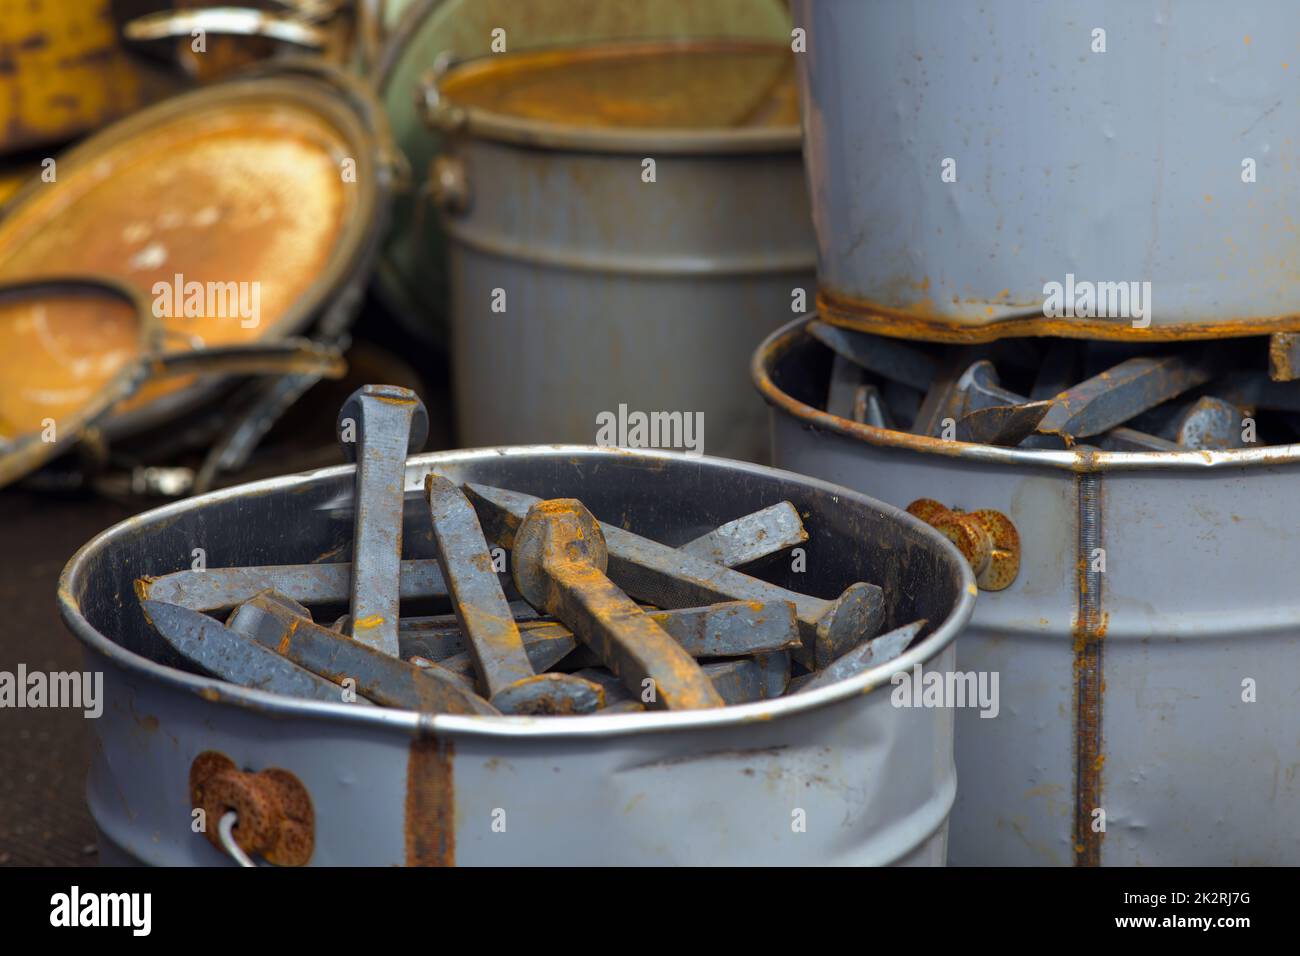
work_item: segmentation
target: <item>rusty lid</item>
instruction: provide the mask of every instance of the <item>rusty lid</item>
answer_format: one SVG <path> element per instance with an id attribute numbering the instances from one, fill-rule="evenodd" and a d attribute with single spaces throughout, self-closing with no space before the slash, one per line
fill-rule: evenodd
<path id="1" fill-rule="evenodd" d="M 237 81 L 174 98 L 115 125 L 58 158 L 50 174 L 32 179 L 13 200 L 0 224 L 0 279 L 42 277 L 51 273 L 108 275 L 119 279 L 149 298 L 163 326 L 166 348 L 188 349 L 283 337 L 305 327 L 356 265 L 368 237 L 374 234 L 378 171 L 371 134 L 346 101 L 311 78 L 296 76 Z M 119 412 L 141 409 L 193 383 L 192 378 L 146 384 Z"/>
<path id="2" fill-rule="evenodd" d="M 619 152 L 647 148 L 672 151 L 733 150 L 799 147 L 799 113 L 793 54 L 787 44 L 744 40 L 603 43 L 486 56 L 449 68 L 430 93 L 429 113 L 432 123 L 488 137 L 538 145 L 566 146 Z"/>
<path id="3" fill-rule="evenodd" d="M 133 389 L 141 373 L 141 359 L 152 349 L 157 329 L 144 298 L 128 286 L 107 277 L 77 277 L 0 284 L 0 384 L 0 487 L 28 472 L 75 444 L 86 428 Z"/>

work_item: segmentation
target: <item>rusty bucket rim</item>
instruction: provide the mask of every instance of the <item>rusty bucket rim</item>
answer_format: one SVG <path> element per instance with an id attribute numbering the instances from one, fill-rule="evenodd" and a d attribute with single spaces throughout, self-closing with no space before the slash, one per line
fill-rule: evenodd
<path id="1" fill-rule="evenodd" d="M 443 96 L 441 89 L 444 79 L 467 69 L 482 69 L 507 57 L 518 60 L 568 53 L 586 53 L 590 55 L 694 49 L 784 49 L 786 45 L 773 40 L 739 37 L 659 38 L 604 40 L 548 45 L 504 54 L 488 54 L 455 62 L 430 82 L 426 91 L 425 121 L 443 128 L 444 135 L 465 136 L 532 148 L 603 154 L 635 154 L 710 155 L 775 152 L 802 152 L 802 129 L 800 123 L 756 128 L 708 128 L 604 127 L 521 118 L 474 106 L 464 107 Z"/>
<path id="2" fill-rule="evenodd" d="M 437 465 L 503 457 L 632 456 L 642 460 L 690 459 L 716 468 L 785 478 L 861 504 L 906 527 L 928 541 L 958 574 L 958 599 L 949 613 L 932 631 L 897 658 L 819 690 L 717 709 L 575 717 L 481 716 L 433 715 L 406 710 L 302 700 L 234 685 L 167 666 L 124 648 L 95 628 L 82 614 L 73 588 L 90 558 L 128 533 L 159 522 L 166 522 L 216 501 L 294 489 L 354 473 L 355 465 L 340 465 L 241 484 L 157 507 L 110 526 L 78 549 L 60 573 L 56 602 L 65 624 L 90 653 L 105 658 L 123 670 L 178 691 L 187 691 L 209 702 L 229 704 L 265 715 L 344 722 L 352 726 L 382 726 L 403 730 L 416 737 L 431 734 L 488 738 L 529 738 L 570 739 L 616 737 L 663 732 L 687 732 L 782 719 L 829 706 L 890 686 L 892 675 L 934 660 L 964 630 L 973 612 L 977 590 L 971 569 L 952 543 L 934 529 L 900 509 L 853 490 L 784 470 L 710 456 L 695 456 L 651 449 L 627 449 L 580 445 L 532 445 L 450 450 L 408 457 L 407 489 L 414 487 L 411 471 L 417 469 L 417 482 Z"/>
<path id="3" fill-rule="evenodd" d="M 1215 468 L 1265 467 L 1300 461 L 1300 443 L 1270 445 L 1250 449 L 1194 450 L 1174 452 L 1122 452 L 1079 447 L 1069 451 L 1024 449 L 963 442 L 880 428 L 842 418 L 802 402 L 782 390 L 771 377 L 775 363 L 803 337 L 807 337 L 805 327 L 819 317 L 815 312 L 798 317 L 777 329 L 761 342 L 751 359 L 751 379 L 757 391 L 774 411 L 782 412 L 808 426 L 877 447 L 964 460 L 983 464 L 1025 466 L 1083 473 L 1118 471 L 1192 470 Z"/>

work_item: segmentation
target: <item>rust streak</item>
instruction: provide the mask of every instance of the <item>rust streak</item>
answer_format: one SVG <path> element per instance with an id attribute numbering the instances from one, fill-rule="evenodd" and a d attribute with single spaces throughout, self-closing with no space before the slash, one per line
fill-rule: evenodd
<path id="1" fill-rule="evenodd" d="M 455 866 L 455 828 L 453 764 L 454 746 L 450 739 L 438 737 L 421 737 L 412 741 L 409 751 L 405 820 L 406 865 L 411 866 Z"/>
<path id="2" fill-rule="evenodd" d="M 1257 316 L 1225 319 L 1216 322 L 1149 325 L 1144 328 L 1135 327 L 1127 320 L 1079 317 L 1065 318 L 1047 317 L 1038 309 L 1004 317 L 991 322 L 961 323 L 954 317 L 938 313 L 931 300 L 926 299 L 910 307 L 900 308 L 852 298 L 823 288 L 817 295 L 818 312 L 822 321 L 845 328 L 890 337 L 941 343 L 972 344 L 991 342 L 1002 338 L 1036 336 L 1123 341 L 1183 341 L 1222 339 L 1300 330 L 1300 315 Z"/>
<path id="3" fill-rule="evenodd" d="M 1104 760 L 1102 729 L 1104 679 L 1103 674 L 1103 647 L 1106 619 L 1102 609 L 1102 573 L 1093 567 L 1095 550 L 1102 548 L 1101 474 L 1083 474 L 1076 478 L 1078 497 L 1078 526 L 1076 563 L 1077 611 L 1073 630 L 1074 644 L 1073 674 L 1075 693 L 1075 762 L 1076 774 L 1073 847 L 1076 866 L 1099 866 L 1101 862 L 1101 844 L 1104 832 L 1096 829 L 1096 810 L 1102 808 L 1102 771 Z"/>

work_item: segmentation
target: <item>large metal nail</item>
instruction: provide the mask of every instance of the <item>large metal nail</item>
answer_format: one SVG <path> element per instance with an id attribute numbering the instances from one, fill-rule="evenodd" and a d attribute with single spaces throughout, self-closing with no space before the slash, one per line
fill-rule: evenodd
<path id="1" fill-rule="evenodd" d="M 803 647 L 793 606 L 784 601 L 765 603 L 738 601 L 720 603 L 703 607 L 647 612 L 650 618 L 672 636 L 694 658 L 728 658 L 770 653 L 798 651 Z M 587 647 L 579 647 L 561 661 L 564 669 L 575 669 L 599 663 Z M 524 631 L 526 644 L 532 639 L 533 629 Z M 549 637 L 559 633 L 548 628 L 545 632 Z"/>
<path id="2" fill-rule="evenodd" d="M 352 562 L 314 565 L 292 565 L 185 570 L 158 577 L 145 576 L 137 580 L 136 589 L 140 598 L 162 601 L 201 611 L 228 611 L 262 591 L 273 590 L 306 605 L 343 603 L 349 599 L 353 567 Z M 432 559 L 403 560 L 399 566 L 398 593 L 401 600 L 447 597 L 447 589 L 438 563 Z"/>
<path id="3" fill-rule="evenodd" d="M 811 321 L 808 326 L 808 333 L 840 356 L 860 367 L 884 378 L 922 390 L 927 389 L 938 370 L 937 362 L 924 352 L 901 340 L 841 328 L 818 321 Z"/>
<path id="4" fill-rule="evenodd" d="M 1048 447 L 1047 442 L 1060 442 L 1059 436 L 1034 434 L 1042 429 L 1042 423 L 1060 400 L 1059 396 L 1033 402 L 999 385 L 995 368 L 988 361 L 979 361 L 968 367 L 955 384 L 953 394 L 961 396 L 961 407 L 965 413 L 957 423 L 956 438 L 962 441 L 1008 446 L 1025 444 L 1035 447 Z M 1099 443 L 1103 447 L 1122 450 L 1163 450 L 1160 439 L 1130 429 L 1118 428 L 1107 431 Z"/>
<path id="5" fill-rule="evenodd" d="M 855 394 L 852 415 L 853 421 L 884 429 L 894 429 L 895 425 L 889 410 L 882 397 L 880 390 L 874 385 L 860 385 Z"/>
<path id="6" fill-rule="evenodd" d="M 543 607 L 569 626 L 629 688 L 639 692 L 648 680 L 654 690 L 652 705 L 674 710 L 724 706 L 723 700 L 688 653 L 605 576 L 608 558 L 602 528 L 586 508 L 574 498 L 538 502 L 528 510 L 515 536 L 513 552 L 515 585 L 533 606 Z"/>
<path id="7" fill-rule="evenodd" d="M 788 501 L 784 501 L 724 524 L 712 531 L 681 546 L 680 551 L 729 567 L 739 566 L 807 541 L 808 535 L 794 506 Z"/>
<path id="8" fill-rule="evenodd" d="M 1085 438 L 1101 434 L 1128 421 L 1138 414 L 1208 381 L 1215 369 L 1205 354 L 1193 358 L 1175 355 L 1131 358 L 1055 396 L 1056 407 L 1049 411 L 1038 427 L 1041 432 L 1075 438 Z"/>
<path id="9" fill-rule="evenodd" d="M 836 599 L 826 600 L 795 592 L 641 537 L 616 526 L 600 524 L 608 548 L 610 578 L 633 597 L 661 608 L 682 608 L 723 601 L 789 602 L 794 606 L 803 643 L 795 658 L 810 669 L 823 666 L 863 639 L 876 635 L 884 619 L 883 591 L 877 586 L 862 581 L 851 585 Z M 491 540 L 508 547 L 522 518 L 538 499 L 524 493 L 469 483 L 464 488 L 477 510 Z"/>
<path id="10" fill-rule="evenodd" d="M 784 653 L 774 653 L 754 657 L 703 665 L 701 670 L 728 706 L 778 697 L 784 694 L 790 682 L 790 656 Z M 575 675 L 602 686 L 605 691 L 605 714 L 613 710 L 632 712 L 645 709 L 640 699 L 627 689 L 614 674 L 603 667 L 595 666 L 577 671 Z"/>
<path id="11" fill-rule="evenodd" d="M 1223 449 L 1244 447 L 1241 424 L 1242 420 L 1241 410 L 1224 400 L 1206 395 L 1193 403 L 1180 415 L 1175 424 L 1177 443 L 1185 448 L 1196 449 Z"/>
<path id="12" fill-rule="evenodd" d="M 728 705 L 747 703 L 781 696 L 786 691 L 790 678 L 790 656 L 784 652 L 703 665 L 702 670 Z"/>
<path id="13" fill-rule="evenodd" d="M 954 356 L 944 360 L 925 394 L 912 426 L 912 433 L 933 437 L 942 437 L 945 421 L 950 419 L 955 423 L 961 415 L 965 397 L 957 390 L 957 383 L 965 369 L 960 358 Z"/>
<path id="14" fill-rule="evenodd" d="M 1004 446 L 1017 446 L 1034 433 L 1053 406 L 1053 402 L 1049 400 L 1030 403 L 990 406 L 974 410 L 964 415 L 956 424 L 955 438 L 959 441 Z"/>
<path id="15" fill-rule="evenodd" d="M 250 641 L 207 615 L 175 604 L 146 599 L 141 602 L 143 612 L 158 634 L 183 657 L 215 676 L 236 685 L 300 698 L 339 703 L 344 700 L 342 687 L 286 659 L 272 650 Z M 369 705 L 361 692 L 355 703 Z"/>
<path id="16" fill-rule="evenodd" d="M 423 404 L 412 390 L 386 385 L 366 385 L 354 392 L 339 410 L 339 435 L 344 454 L 357 463 L 354 491 L 353 567 L 350 610 L 352 636 L 361 643 L 394 657 L 398 656 L 399 586 L 406 463 L 408 452 L 422 449 L 428 433 L 428 416 Z"/>
<path id="17" fill-rule="evenodd" d="M 842 418 L 851 419 L 859 390 L 866 385 L 866 374 L 863 369 L 838 354 L 833 361 L 827 392 L 826 407 L 827 413 Z"/>
<path id="18" fill-rule="evenodd" d="M 468 640 L 477 671 L 492 703 L 505 714 L 573 714 L 596 709 L 603 697 L 598 686 L 560 674 L 539 676 L 534 669 L 503 590 L 492 566 L 490 551 L 474 509 L 459 488 L 445 477 L 430 473 L 425 483 L 436 548 L 452 600 L 453 610 Z"/>
<path id="19" fill-rule="evenodd" d="M 1184 450 L 1177 444 L 1157 436 L 1125 427 L 1116 427 L 1098 437 L 1097 444 L 1101 449 L 1114 451 L 1164 452 Z"/>
<path id="20" fill-rule="evenodd" d="M 649 610 L 647 614 L 694 658 L 726 658 L 799 649 L 801 643 L 793 606 L 786 602 L 763 603 L 740 601 L 667 611 Z M 573 670 L 598 664 L 598 658 L 584 645 L 580 646 L 572 631 L 557 621 L 521 621 L 520 632 L 533 669 L 540 673 L 563 662 L 563 668 Z M 463 670 L 461 659 L 471 663 L 467 673 L 473 673 L 473 666 L 461 632 L 457 629 L 435 640 L 401 638 L 404 658 L 417 655 L 440 662 L 454 670 Z"/>
<path id="21" fill-rule="evenodd" d="M 1300 379 L 1300 333 L 1292 332 L 1276 332 L 1269 337 L 1269 376 L 1273 381 L 1284 382 Z"/>
<path id="22" fill-rule="evenodd" d="M 232 612 L 228 625 L 230 629 L 314 673 L 337 683 L 349 678 L 355 681 L 357 693 L 381 705 L 432 713 L 498 715 L 499 711 L 486 701 L 465 689 L 459 681 L 441 677 L 434 671 L 415 667 L 357 640 L 315 623 L 297 613 L 291 603 L 272 593 L 262 593 L 242 604 Z"/>
<path id="23" fill-rule="evenodd" d="M 871 668 L 894 659 L 901 655 L 927 625 L 926 619 L 921 619 L 862 643 L 817 673 L 804 675 L 789 682 L 788 694 L 814 690 L 845 680 Z"/>

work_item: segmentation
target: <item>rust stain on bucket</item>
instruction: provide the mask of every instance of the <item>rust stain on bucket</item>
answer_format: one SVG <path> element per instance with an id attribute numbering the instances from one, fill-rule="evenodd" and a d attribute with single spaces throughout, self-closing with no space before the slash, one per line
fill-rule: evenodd
<path id="1" fill-rule="evenodd" d="M 1208 340 L 1295 331 L 1300 328 L 1300 315 L 1292 314 L 1235 318 L 1228 315 L 1216 322 L 1160 323 L 1136 328 L 1129 319 L 1044 316 L 1040 304 L 1029 310 L 1017 310 L 1001 302 L 989 304 L 998 314 L 986 321 L 963 323 L 955 320 L 928 298 L 902 308 L 857 298 L 822 286 L 816 298 L 821 320 L 845 328 L 890 337 L 951 344 L 979 344 L 1012 337 L 1049 336 L 1067 338 L 1146 342 Z"/>
<path id="2" fill-rule="evenodd" d="M 455 866 L 455 828 L 453 768 L 454 746 L 449 739 L 435 737 L 422 737 L 411 742 L 408 764 L 405 824 L 406 865 L 411 866 Z"/>
<path id="3" fill-rule="evenodd" d="M 1101 474 L 1089 473 L 1076 476 L 1078 498 L 1077 573 L 1077 610 L 1073 632 L 1074 642 L 1073 680 L 1075 693 L 1075 770 L 1074 855 L 1077 866 L 1100 866 L 1104 829 L 1099 829 L 1097 811 L 1102 808 L 1102 771 L 1104 760 L 1102 725 L 1104 683 L 1103 670 L 1103 646 L 1107 621 L 1102 610 L 1102 587 L 1104 556 L 1101 508 Z"/>

